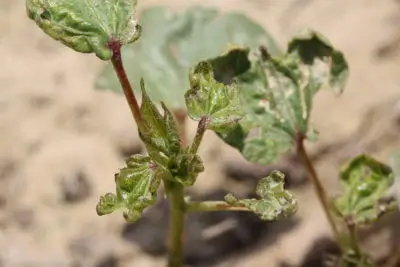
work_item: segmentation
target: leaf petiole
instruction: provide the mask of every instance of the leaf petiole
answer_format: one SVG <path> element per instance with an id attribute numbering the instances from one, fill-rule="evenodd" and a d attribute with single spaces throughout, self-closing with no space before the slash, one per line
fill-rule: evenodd
<path id="1" fill-rule="evenodd" d="M 190 148 L 190 153 L 192 154 L 196 154 L 201 143 L 201 142 L 210 122 L 210 118 L 206 116 L 205 116 L 201 118 L 198 124 L 198 126 L 195 137 L 192 144 Z"/>
<path id="2" fill-rule="evenodd" d="M 189 212 L 205 212 L 224 211 L 247 211 L 252 212 L 246 207 L 240 203 L 233 204 L 229 204 L 224 201 L 202 201 L 198 202 L 187 202 L 186 205 L 186 211 Z"/>
<path id="3" fill-rule="evenodd" d="M 131 110 L 133 116 L 138 126 L 140 126 L 142 121 L 140 109 L 135 95 L 131 84 L 128 78 L 123 64 L 121 52 L 121 43 L 116 40 L 111 40 L 108 45 L 108 46 L 112 51 L 113 54 L 111 60 L 112 63 L 121 85 L 125 96 Z"/>
<path id="4" fill-rule="evenodd" d="M 303 165 L 306 169 L 310 182 L 312 183 L 318 198 L 323 207 L 324 212 L 328 220 L 336 240 L 340 245 L 341 239 L 339 231 L 337 228 L 330 206 L 327 194 L 321 183 L 321 181 L 318 176 L 313 164 L 309 157 L 304 145 L 305 135 L 299 132 L 296 137 L 296 143 L 297 153 Z"/>
<path id="5" fill-rule="evenodd" d="M 358 244 L 357 231 L 357 226 L 353 223 L 355 222 L 346 222 L 347 228 L 349 232 L 349 237 L 350 247 L 355 255 L 359 257 L 362 255 L 361 250 Z"/>

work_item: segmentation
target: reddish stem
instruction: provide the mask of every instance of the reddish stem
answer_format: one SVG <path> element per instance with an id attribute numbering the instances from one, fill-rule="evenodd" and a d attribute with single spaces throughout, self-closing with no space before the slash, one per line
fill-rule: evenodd
<path id="1" fill-rule="evenodd" d="M 310 159 L 306 150 L 304 146 L 305 135 L 302 133 L 298 133 L 296 137 L 296 141 L 297 153 L 303 165 L 306 169 L 308 174 L 309 179 L 313 185 L 314 189 L 319 200 L 323 207 L 323 209 L 330 225 L 334 235 L 339 245 L 341 241 L 340 234 L 337 228 L 335 221 L 331 212 L 331 210 L 328 197 L 319 177 L 318 176 L 313 164 Z"/>
<path id="2" fill-rule="evenodd" d="M 130 83 L 123 65 L 121 53 L 121 43 L 113 39 L 109 42 L 108 47 L 113 51 L 113 55 L 111 60 L 115 71 L 116 72 L 122 87 L 125 96 L 137 125 L 140 125 L 142 120 L 141 115 L 140 109 L 135 95 L 132 87 Z"/>

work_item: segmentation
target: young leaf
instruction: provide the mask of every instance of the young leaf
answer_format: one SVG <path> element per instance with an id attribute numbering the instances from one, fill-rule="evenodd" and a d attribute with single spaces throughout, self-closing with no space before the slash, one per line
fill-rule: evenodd
<path id="1" fill-rule="evenodd" d="M 384 196 L 393 183 L 393 175 L 391 169 L 387 166 L 368 156 L 364 155 L 359 155 L 341 169 L 340 178 L 343 190 L 343 194 L 335 199 L 334 204 L 335 209 L 339 216 L 356 224 L 367 224 L 375 221 L 381 216 L 385 209 L 380 201 Z"/>
<path id="2" fill-rule="evenodd" d="M 33 19 L 44 32 L 56 40 L 60 41 L 67 46 L 79 52 L 86 53 L 95 53 L 101 60 L 109 60 L 112 56 L 112 51 L 107 47 L 111 40 L 116 41 L 123 45 L 133 42 L 139 38 L 141 29 L 137 22 L 135 15 L 136 0 L 55 0 L 26 0 L 26 7 L 29 18 Z"/>
<path id="3" fill-rule="evenodd" d="M 226 74 L 230 74 L 230 78 L 235 80 L 239 89 L 240 106 L 247 117 L 240 122 L 243 133 L 249 133 L 245 136 L 241 135 L 229 136 L 228 144 L 239 144 L 236 146 L 249 161 L 262 164 L 272 163 L 276 157 L 289 149 L 299 134 L 315 139 L 315 132 L 309 125 L 313 97 L 324 85 L 329 85 L 335 93 L 341 93 L 348 74 L 348 67 L 342 53 L 335 49 L 319 34 L 315 32 L 307 31 L 294 38 L 289 44 L 286 55 L 278 57 L 273 57 L 263 48 L 256 52 L 250 53 L 248 49 L 237 48 L 220 57 L 210 60 L 215 72 L 215 76 L 227 79 Z M 227 64 L 230 62 L 242 62 L 239 64 Z M 245 70 L 242 66 L 249 66 Z M 257 130 L 254 135 L 249 134 Z"/>
<path id="4" fill-rule="evenodd" d="M 157 190 L 164 174 L 163 171 L 154 164 L 149 157 L 141 155 L 136 155 L 127 160 L 127 165 L 123 168 L 115 175 L 116 189 L 116 194 L 108 193 L 101 197 L 96 209 L 99 216 L 111 213 L 120 208 L 125 208 L 124 216 L 127 221 L 134 222 L 138 220 L 145 208 L 155 203 L 157 196 Z"/>
<path id="5" fill-rule="evenodd" d="M 174 180 L 180 183 L 185 186 L 190 186 L 194 184 L 199 174 L 204 171 L 204 166 L 200 156 L 191 154 L 184 150 L 174 158 L 170 161 L 169 168 L 168 168 Z"/>
<path id="6" fill-rule="evenodd" d="M 229 204 L 234 205 L 239 203 L 242 204 L 256 214 L 263 220 L 276 220 L 289 217 L 297 211 L 297 202 L 289 192 L 284 189 L 284 174 L 278 171 L 272 171 L 269 176 L 260 180 L 256 189 L 256 193 L 261 199 L 238 199 L 230 193 L 225 197 L 225 201 Z"/>
<path id="7" fill-rule="evenodd" d="M 158 165 L 158 168 L 163 170 L 164 179 L 171 180 L 178 182 L 185 186 L 191 186 L 195 181 L 199 173 L 205 169 L 199 156 L 194 154 L 189 153 L 189 148 L 182 149 L 180 143 L 179 133 L 173 116 L 163 102 L 162 107 L 165 115 L 161 115 L 157 108 L 153 103 L 146 92 L 143 80 L 141 80 L 142 98 L 142 103 L 140 108 L 142 117 L 142 122 L 139 128 L 139 133 L 141 138 L 145 144 L 149 155 L 154 162 Z"/>
<path id="8" fill-rule="evenodd" d="M 142 124 L 140 128 L 140 136 L 145 144 L 149 154 L 157 163 L 162 164 L 166 166 L 168 158 L 179 153 L 180 149 L 180 142 L 178 130 L 173 116 L 166 106 L 162 103 L 162 107 L 164 112 L 164 116 L 162 116 L 147 94 L 145 88 L 143 80 L 141 80 L 142 98 L 142 103 L 140 108 L 142 116 Z"/>
<path id="9" fill-rule="evenodd" d="M 215 9 L 200 7 L 193 7 L 181 13 L 175 13 L 163 7 L 153 7 L 143 11 L 140 15 L 140 21 L 145 29 L 139 41 L 125 48 L 123 57 L 128 75 L 134 84 L 138 84 L 142 76 L 150 87 L 149 95 L 155 102 L 164 101 L 168 107 L 175 109 L 185 109 L 185 102 L 183 96 L 189 86 L 188 80 L 181 77 L 187 77 L 187 70 L 202 60 L 217 56 L 224 52 L 228 44 L 244 45 L 255 48 L 262 44 L 266 45 L 272 54 L 279 54 L 279 50 L 274 41 L 264 29 L 241 13 L 229 13 L 221 14 Z M 120 92 L 120 85 L 111 65 L 108 65 L 97 79 L 97 87 L 101 89 L 110 89 Z"/>
<path id="10" fill-rule="evenodd" d="M 242 118 L 242 114 L 239 108 L 238 90 L 235 85 L 225 85 L 215 80 L 211 64 L 207 62 L 200 62 L 190 74 L 190 89 L 186 92 L 185 97 L 188 114 L 194 121 L 199 121 L 204 117 L 208 117 L 210 121 L 207 128 L 216 132 L 223 133 L 229 132 L 237 126 L 238 121 Z"/>

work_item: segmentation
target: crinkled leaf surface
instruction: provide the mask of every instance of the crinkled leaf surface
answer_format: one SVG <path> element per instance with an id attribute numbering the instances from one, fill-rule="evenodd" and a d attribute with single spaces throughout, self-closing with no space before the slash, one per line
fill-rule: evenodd
<path id="1" fill-rule="evenodd" d="M 132 222 L 137 221 L 145 208 L 152 205 L 156 202 L 157 194 L 157 190 L 162 179 L 163 171 L 154 164 L 149 157 L 141 155 L 136 155 L 128 159 L 124 168 L 120 169 L 120 172 L 115 175 L 116 189 L 116 194 L 108 193 L 101 197 L 96 209 L 99 216 L 111 213 L 120 208 L 125 208 L 124 216 L 127 221 Z"/>
<path id="2" fill-rule="evenodd" d="M 26 0 L 26 5 L 28 16 L 35 21 L 40 28 L 47 34 L 53 38 L 60 41 L 69 47 L 79 52 L 86 53 L 94 53 L 100 58 L 104 60 L 109 60 L 112 56 L 112 52 L 108 47 L 109 40 L 115 40 L 124 45 L 132 42 L 139 38 L 141 30 L 137 22 L 135 14 L 136 0 Z"/>
<path id="3" fill-rule="evenodd" d="M 155 7 L 144 10 L 140 15 L 140 22 L 143 27 L 143 32 L 139 41 L 123 49 L 123 59 L 129 78 L 137 85 L 142 76 L 151 89 L 148 94 L 155 102 L 164 101 L 171 109 L 185 108 L 184 94 L 189 86 L 188 80 L 184 78 L 188 76 L 188 70 L 201 60 L 218 56 L 224 52 L 229 44 L 244 45 L 254 48 L 262 44 L 266 45 L 273 54 L 279 54 L 278 49 L 271 37 L 258 25 L 242 14 L 238 13 L 231 13 L 221 14 L 215 9 L 200 7 L 193 7 L 181 13 L 173 13 L 163 7 Z M 97 79 L 97 87 L 103 89 L 110 89 L 120 91 L 120 85 L 111 65 L 108 65 Z"/>
<path id="4" fill-rule="evenodd" d="M 164 103 L 162 102 L 163 116 L 159 111 L 146 92 L 145 86 L 143 80 L 141 80 L 142 98 L 141 111 L 143 122 L 140 131 L 140 136 L 144 143 L 151 158 L 160 168 L 164 170 L 164 178 L 176 181 L 185 186 L 192 186 L 200 172 L 204 171 L 203 163 L 199 156 L 194 154 L 190 154 L 188 148 L 182 148 L 176 123 L 173 116 Z"/>
<path id="5" fill-rule="evenodd" d="M 180 183 L 185 186 L 190 186 L 194 184 L 199 174 L 204 171 L 204 167 L 203 163 L 201 159 L 198 155 L 190 154 L 188 149 L 182 149 L 182 151 L 170 160 L 169 166 L 168 168 L 174 180 Z"/>
<path id="6" fill-rule="evenodd" d="M 348 66 L 342 53 L 332 47 L 320 34 L 310 31 L 305 31 L 294 38 L 289 44 L 286 54 L 275 58 L 264 49 L 251 52 L 247 49 L 237 48 L 222 56 L 210 60 L 214 68 L 215 76 L 226 81 L 230 73 L 230 79 L 235 79 L 239 92 L 241 108 L 246 115 L 245 119 L 241 121 L 240 129 L 235 129 L 235 133 L 221 135 L 227 143 L 239 149 L 248 160 L 256 163 L 265 164 L 273 162 L 276 157 L 290 148 L 298 133 L 316 139 L 316 133 L 309 125 L 313 97 L 323 86 L 328 86 L 337 94 L 341 93 L 348 75 Z M 244 71 L 243 66 L 249 66 Z"/>
<path id="7" fill-rule="evenodd" d="M 168 158 L 180 152 L 180 142 L 178 130 L 173 116 L 166 106 L 162 102 L 162 107 L 165 115 L 161 115 L 161 114 L 148 95 L 145 88 L 144 81 L 141 79 L 142 101 L 140 109 L 143 123 L 140 132 L 140 136 L 146 146 L 148 152 L 152 159 L 156 161 L 156 162 L 165 166 L 168 164 Z"/>
<path id="8" fill-rule="evenodd" d="M 284 174 L 278 171 L 274 171 L 268 176 L 260 180 L 256 189 L 256 193 L 261 199 L 238 199 L 230 193 L 225 197 L 225 201 L 229 204 L 235 205 L 239 203 L 242 204 L 256 214 L 263 220 L 276 220 L 289 217 L 297 211 L 297 202 L 294 198 L 291 193 L 284 189 Z"/>
<path id="9" fill-rule="evenodd" d="M 336 198 L 334 202 L 335 209 L 340 216 L 357 224 L 365 224 L 375 221 L 384 211 L 380 199 L 384 197 L 387 191 L 392 185 L 394 180 L 391 168 L 368 156 L 364 155 L 359 155 L 341 169 L 340 179 L 343 190 L 342 196 Z"/>
<path id="10" fill-rule="evenodd" d="M 222 83 L 215 80 L 213 73 L 212 65 L 210 63 L 203 61 L 198 64 L 190 74 L 190 89 L 185 93 L 185 98 L 188 114 L 193 120 L 200 121 L 203 117 L 207 117 L 209 119 L 208 128 L 221 133 L 229 132 L 237 126 L 238 122 L 243 116 L 239 106 L 238 90 L 235 84 L 225 85 Z"/>

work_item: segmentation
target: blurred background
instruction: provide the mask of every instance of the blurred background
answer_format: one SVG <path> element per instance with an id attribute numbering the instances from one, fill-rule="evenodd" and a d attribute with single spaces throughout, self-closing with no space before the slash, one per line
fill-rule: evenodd
<path id="1" fill-rule="evenodd" d="M 168 211 L 164 202 L 149 210 L 139 222 L 133 225 L 125 224 L 120 212 L 99 218 L 94 210 L 100 195 L 115 189 L 114 174 L 130 154 L 143 152 L 125 100 L 122 96 L 110 91 L 93 90 L 96 77 L 105 65 L 93 55 L 79 54 L 50 39 L 25 14 L 25 1 L 0 0 L 0 267 L 148 267 L 165 266 L 165 246 Z M 359 153 L 367 152 L 386 162 L 390 152 L 400 146 L 400 2 L 389 0 L 219 0 L 210 1 L 139 0 L 139 11 L 150 6 L 161 5 L 180 12 L 193 5 L 213 6 L 224 12 L 236 10 L 242 12 L 261 25 L 275 38 L 281 47 L 299 30 L 309 27 L 322 32 L 336 47 L 344 52 L 350 64 L 350 80 L 342 97 L 336 98 L 329 92 L 322 92 L 317 95 L 312 117 L 313 124 L 320 131 L 320 141 L 308 146 L 324 184 L 331 194 L 338 192 L 337 167 Z M 337 253 L 337 247 L 330 242 L 330 229 L 304 172 L 294 156 L 289 155 L 275 166 L 259 166 L 246 163 L 235 150 L 225 145 L 212 133 L 208 133 L 200 151 L 206 167 L 195 187 L 188 192 L 196 199 L 209 198 L 221 199 L 225 191 L 233 191 L 243 195 L 252 193 L 257 180 L 273 169 L 280 169 L 288 175 L 287 186 L 299 200 L 299 211 L 292 219 L 271 223 L 261 222 L 249 214 L 219 213 L 188 216 L 185 258 L 188 266 L 249 266 L 253 267 L 278 266 L 322 266 L 322 252 Z M 397 266 L 391 260 L 396 253 L 393 249 L 400 240 L 399 228 L 400 220 L 396 214 L 384 219 L 372 229 L 366 229 L 362 235 L 363 246 L 384 266 Z M 187 128 L 189 136 L 193 136 L 195 123 L 188 123 Z M 397 226 L 392 222 L 397 216 Z"/>

